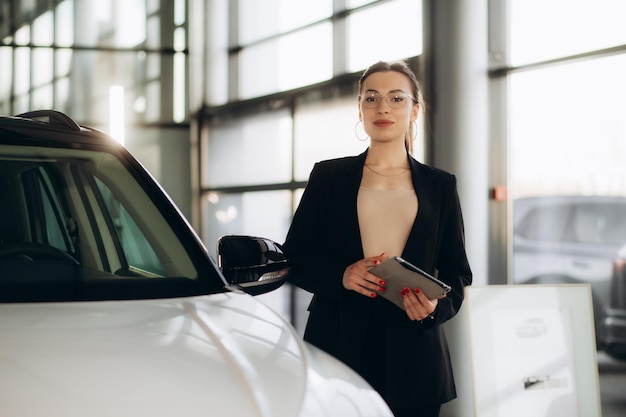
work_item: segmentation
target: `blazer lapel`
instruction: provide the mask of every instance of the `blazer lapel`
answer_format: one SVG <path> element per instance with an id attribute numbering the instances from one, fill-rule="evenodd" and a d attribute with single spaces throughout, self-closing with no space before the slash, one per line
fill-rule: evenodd
<path id="1" fill-rule="evenodd" d="M 438 203 L 439 199 L 436 195 L 431 183 L 430 185 L 426 178 L 427 176 L 423 166 L 410 156 L 409 161 L 412 173 L 413 183 L 418 200 L 418 213 L 409 236 L 402 256 L 428 272 L 432 272 L 434 248 L 432 237 L 432 230 L 437 228 L 435 224 L 439 221 L 438 210 Z"/>
<path id="2" fill-rule="evenodd" d="M 336 223 L 340 228 L 337 234 L 337 238 L 341 240 L 341 244 L 346 248 L 350 248 L 351 256 L 355 259 L 361 259 L 363 255 L 362 242 L 361 242 L 356 205 L 357 197 L 362 175 L 362 172 L 367 151 L 356 157 L 347 159 L 338 170 L 333 188 L 333 192 L 331 204 L 335 205 L 335 212 L 337 216 Z"/>

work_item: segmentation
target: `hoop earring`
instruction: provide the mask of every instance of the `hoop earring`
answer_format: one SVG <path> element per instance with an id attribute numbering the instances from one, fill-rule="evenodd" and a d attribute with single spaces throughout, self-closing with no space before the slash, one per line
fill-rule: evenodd
<path id="1" fill-rule="evenodd" d="M 368 140 L 370 138 L 369 137 L 366 133 L 363 127 L 363 122 L 360 120 L 356 123 L 355 128 L 355 135 L 358 140 L 364 142 Z M 361 138 L 363 137 L 359 135 L 360 131 L 361 131 L 366 134 L 365 138 Z"/>
<path id="2" fill-rule="evenodd" d="M 413 121 L 412 123 L 412 127 L 413 131 L 412 140 L 415 141 L 417 137 L 417 125 L 416 121 Z"/>

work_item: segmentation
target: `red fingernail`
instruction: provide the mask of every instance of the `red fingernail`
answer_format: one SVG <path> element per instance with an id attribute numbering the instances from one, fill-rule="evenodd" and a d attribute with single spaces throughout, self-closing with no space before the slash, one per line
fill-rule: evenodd
<path id="1" fill-rule="evenodd" d="M 386 282 L 384 280 L 380 280 L 379 283 L 379 285 L 384 286 L 386 285 Z"/>
<path id="2" fill-rule="evenodd" d="M 383 287 L 381 287 L 377 290 L 380 292 L 384 292 L 385 290 L 385 288 Z"/>
<path id="3" fill-rule="evenodd" d="M 415 288 L 414 292 L 417 294 L 421 293 L 420 292 L 420 289 L 419 288 Z"/>
<path id="4" fill-rule="evenodd" d="M 374 298 L 378 295 L 375 293 L 371 293 L 370 296 L 372 298 Z"/>
<path id="5" fill-rule="evenodd" d="M 409 289 L 407 288 L 403 288 L 401 291 L 401 296 L 405 296 L 409 293 Z"/>

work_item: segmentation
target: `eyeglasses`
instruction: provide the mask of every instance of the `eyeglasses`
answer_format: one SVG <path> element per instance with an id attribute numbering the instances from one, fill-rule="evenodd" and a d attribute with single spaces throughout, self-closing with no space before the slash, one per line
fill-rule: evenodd
<path id="1" fill-rule="evenodd" d="M 376 108 L 380 105 L 382 98 L 386 99 L 387 103 L 391 108 L 396 109 L 403 108 L 406 104 L 406 100 L 410 99 L 417 103 L 417 100 L 409 94 L 402 92 L 392 92 L 385 96 L 383 96 L 375 92 L 367 92 L 361 97 L 364 108 Z"/>

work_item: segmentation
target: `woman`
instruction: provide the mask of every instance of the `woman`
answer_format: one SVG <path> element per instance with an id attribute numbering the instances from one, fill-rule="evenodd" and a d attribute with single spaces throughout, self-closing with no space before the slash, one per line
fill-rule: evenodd
<path id="1" fill-rule="evenodd" d="M 420 92 L 416 77 L 404 62 L 390 63 L 380 62 L 365 70 L 359 82 L 359 120 L 370 139 L 369 149 L 360 155 L 319 162 L 314 167 L 284 243 L 284 249 L 292 264 L 291 282 L 314 294 L 304 338 L 349 365 L 363 376 L 385 399 L 396 416 L 438 416 L 441 404 L 455 398 L 456 394 L 447 344 L 441 324 L 453 317 L 462 305 L 464 286 L 471 284 L 472 277 L 464 246 L 464 228 L 454 175 L 422 164 L 411 156 L 414 127 L 419 112 Z M 376 294 L 384 289 L 386 283 L 367 271 L 391 256 L 400 256 L 450 285 L 452 289 L 444 299 L 430 301 L 418 288 L 402 289 L 404 310 Z"/>

